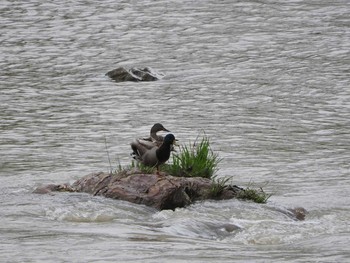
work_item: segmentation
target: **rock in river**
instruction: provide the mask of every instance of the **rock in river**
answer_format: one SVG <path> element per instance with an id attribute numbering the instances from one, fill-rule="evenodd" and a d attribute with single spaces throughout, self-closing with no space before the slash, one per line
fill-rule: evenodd
<path id="1" fill-rule="evenodd" d="M 84 192 L 99 196 L 132 202 L 133 203 L 146 205 L 160 210 L 173 209 L 180 207 L 185 207 L 196 201 L 210 199 L 221 200 L 237 198 L 247 190 L 234 185 L 222 185 L 209 179 L 200 177 L 175 177 L 165 173 L 157 174 L 146 174 L 135 169 L 121 171 L 117 173 L 106 173 L 102 172 L 89 174 L 76 181 L 72 185 L 66 184 L 51 184 L 39 187 L 33 193 L 46 194 L 54 192 Z M 271 209 L 282 213 L 295 220 L 304 220 L 307 212 L 304 208 L 299 207 L 291 209 L 287 209 L 278 207 L 272 207 Z M 225 231 L 234 231 L 229 228 Z"/>
<path id="2" fill-rule="evenodd" d="M 58 185 L 49 185 L 37 188 L 34 193 L 48 193 L 54 191 L 84 192 L 100 196 L 104 196 L 110 198 L 128 201 L 133 203 L 142 204 L 156 208 L 160 210 L 167 209 L 174 209 L 178 207 L 185 207 L 198 200 L 213 199 L 229 199 L 235 197 L 241 188 L 234 186 L 223 187 L 220 191 L 213 191 L 213 181 L 209 179 L 198 177 L 191 178 L 185 177 L 176 177 L 165 174 L 147 174 L 137 171 L 129 171 L 115 174 L 99 172 L 87 175 L 76 181 L 70 186 L 66 184 Z"/>
<path id="3" fill-rule="evenodd" d="M 117 82 L 130 81 L 153 81 L 161 79 L 164 76 L 149 67 L 146 67 L 142 69 L 138 68 L 135 68 L 127 69 L 123 67 L 119 67 L 106 73 L 106 75 Z"/>

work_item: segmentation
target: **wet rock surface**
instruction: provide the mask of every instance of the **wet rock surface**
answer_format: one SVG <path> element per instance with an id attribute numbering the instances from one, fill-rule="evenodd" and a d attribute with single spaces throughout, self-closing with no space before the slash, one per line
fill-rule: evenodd
<path id="1" fill-rule="evenodd" d="M 55 191 L 83 192 L 115 199 L 123 200 L 138 204 L 142 204 L 156 208 L 160 210 L 167 209 L 174 209 L 178 207 L 184 207 L 189 205 L 198 200 L 213 199 L 220 200 L 234 198 L 241 189 L 235 186 L 225 187 L 219 192 L 212 192 L 213 182 L 209 179 L 197 177 L 193 178 L 179 177 L 163 174 L 146 174 L 139 172 L 129 172 L 119 173 L 121 174 L 95 173 L 83 177 L 75 182 L 70 186 L 66 184 L 58 185 L 50 185 L 39 187 L 33 192 L 38 193 L 49 193 Z"/>

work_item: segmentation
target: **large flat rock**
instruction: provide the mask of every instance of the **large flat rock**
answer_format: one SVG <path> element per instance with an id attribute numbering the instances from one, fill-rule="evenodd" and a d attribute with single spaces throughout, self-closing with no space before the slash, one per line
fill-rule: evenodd
<path id="1" fill-rule="evenodd" d="M 49 185 L 37 188 L 34 192 L 39 193 L 47 193 L 53 191 L 61 191 L 84 192 L 100 196 L 104 196 L 110 198 L 128 201 L 133 203 L 142 204 L 156 208 L 160 210 L 167 209 L 174 209 L 178 207 L 185 207 L 198 200 L 213 199 L 227 199 L 235 197 L 241 188 L 233 186 L 227 186 L 219 191 L 213 190 L 214 184 L 212 180 L 199 177 L 190 178 L 184 177 L 176 177 L 165 174 L 147 174 L 135 171 L 130 171 L 117 174 L 102 173 L 93 173 L 85 176 L 75 182 L 70 186 L 66 184 L 58 185 Z"/>

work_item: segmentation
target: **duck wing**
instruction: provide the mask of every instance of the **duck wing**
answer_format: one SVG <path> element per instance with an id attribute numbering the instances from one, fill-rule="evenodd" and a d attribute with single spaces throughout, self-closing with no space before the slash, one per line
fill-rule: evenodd
<path id="1" fill-rule="evenodd" d="M 165 137 L 159 136 L 155 137 L 152 137 L 140 138 L 140 140 L 145 140 L 143 141 L 151 142 L 155 145 L 159 147 L 163 142 L 164 138 Z"/>
<path id="2" fill-rule="evenodd" d="M 138 139 L 134 140 L 138 142 L 136 143 L 140 146 L 138 147 L 142 147 L 148 150 L 149 150 L 156 146 L 156 144 L 154 142 L 142 139 Z"/>
<path id="3" fill-rule="evenodd" d="M 132 154 L 135 159 L 141 161 L 143 155 L 148 151 L 155 147 L 154 143 L 153 142 L 141 139 L 136 139 L 130 144 L 133 151 L 133 153 Z"/>
<path id="4" fill-rule="evenodd" d="M 144 137 L 139 139 L 147 141 L 152 141 L 152 137 Z"/>

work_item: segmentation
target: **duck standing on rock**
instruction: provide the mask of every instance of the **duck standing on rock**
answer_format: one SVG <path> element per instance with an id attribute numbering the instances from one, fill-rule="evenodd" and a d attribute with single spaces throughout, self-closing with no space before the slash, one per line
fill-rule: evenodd
<path id="1" fill-rule="evenodd" d="M 170 153 L 174 144 L 176 144 L 176 140 L 174 134 L 167 134 L 164 138 L 163 143 L 159 146 L 155 145 L 151 145 L 148 141 L 140 139 L 136 139 L 131 143 L 131 147 L 133 151 L 132 155 L 134 159 L 146 166 L 153 167 L 157 167 L 157 174 L 159 174 L 159 166 L 167 161 L 170 157 Z"/>

